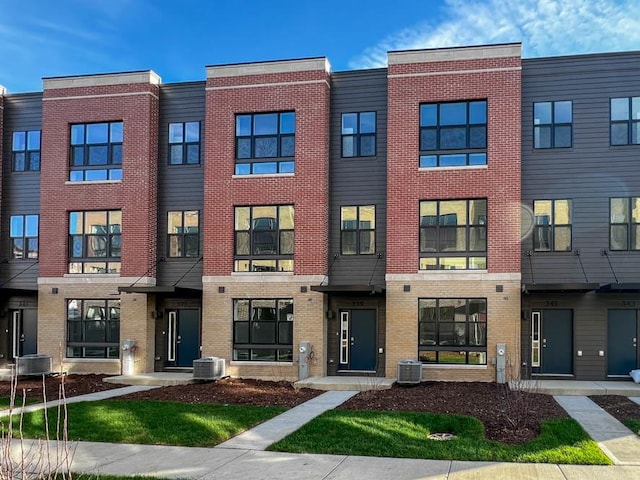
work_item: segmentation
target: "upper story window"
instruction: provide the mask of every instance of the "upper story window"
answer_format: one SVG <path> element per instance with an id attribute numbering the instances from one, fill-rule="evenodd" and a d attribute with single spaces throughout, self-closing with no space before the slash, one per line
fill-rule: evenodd
<path id="1" fill-rule="evenodd" d="M 534 251 L 540 252 L 561 251 L 571 251 L 572 247 L 572 200 L 568 199 L 559 199 L 557 200 L 534 200 L 534 217 L 535 223 L 533 237 L 533 245 Z"/>
<path id="2" fill-rule="evenodd" d="M 364 157 L 376 155 L 376 112 L 360 112 L 358 113 L 346 113 L 342 114 L 341 128 L 342 140 L 342 157 Z"/>
<path id="3" fill-rule="evenodd" d="M 448 103 L 420 104 L 420 167 L 441 167 L 487 165 L 487 102 L 483 100 Z"/>
<path id="4" fill-rule="evenodd" d="M 234 271 L 241 272 L 293 272 L 294 238 L 294 205 L 282 205 L 280 206 L 261 206 L 235 207 L 235 252 Z"/>
<path id="5" fill-rule="evenodd" d="M 200 122 L 186 122 L 184 123 L 169 123 L 169 164 L 173 165 L 192 164 L 200 164 Z"/>
<path id="6" fill-rule="evenodd" d="M 624 98 L 612 98 L 610 103 L 611 137 L 611 145 L 640 144 L 640 97 L 626 97 Z"/>
<path id="7" fill-rule="evenodd" d="M 420 201 L 420 270 L 487 269 L 487 199 L 476 199 L 474 200 L 456 200 Z"/>
<path id="8" fill-rule="evenodd" d="M 199 257 L 199 211 L 168 211 L 168 256 L 172 258 L 188 257 L 187 258 Z"/>
<path id="9" fill-rule="evenodd" d="M 119 273 L 121 264 L 121 233 L 122 215 L 120 210 L 112 210 L 110 211 L 75 211 L 69 212 L 69 273 L 84 273 L 88 274 Z"/>
<path id="10" fill-rule="evenodd" d="M 38 245 L 39 215 L 12 215 L 10 219 L 11 258 L 16 259 L 38 259 Z"/>
<path id="11" fill-rule="evenodd" d="M 296 118 L 295 112 L 279 112 L 275 113 L 244 114 L 236 115 L 236 160 L 235 175 L 288 173 L 294 173 L 294 167 Z"/>
<path id="12" fill-rule="evenodd" d="M 534 148 L 538 149 L 572 147 L 572 101 L 556 101 L 554 102 L 542 102 L 534 103 Z"/>
<path id="13" fill-rule="evenodd" d="M 67 304 L 67 335 L 66 356 L 70 358 L 119 358 L 120 350 L 119 340 L 120 334 L 120 307 L 121 303 L 119 299 L 68 299 Z"/>
<path id="14" fill-rule="evenodd" d="M 122 180 L 122 154 L 123 132 L 123 122 L 106 122 L 104 123 L 78 124 L 71 125 L 71 140 L 70 181 L 76 181 Z"/>
<path id="15" fill-rule="evenodd" d="M 640 197 L 629 197 L 625 198 L 610 198 L 610 250 L 616 250 L 620 251 L 631 250 L 640 250 Z"/>
<path id="16" fill-rule="evenodd" d="M 12 141 L 12 161 L 13 171 L 40 171 L 41 130 L 33 130 L 31 131 L 19 131 L 13 132 Z"/>
<path id="17" fill-rule="evenodd" d="M 341 253 L 344 255 L 367 254 L 374 254 L 376 249 L 375 242 L 375 205 L 367 205 L 365 206 L 345 206 L 341 207 Z"/>

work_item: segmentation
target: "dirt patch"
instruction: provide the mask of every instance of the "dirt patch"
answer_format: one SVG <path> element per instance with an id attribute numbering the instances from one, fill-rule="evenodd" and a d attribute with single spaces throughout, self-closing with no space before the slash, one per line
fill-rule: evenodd
<path id="1" fill-rule="evenodd" d="M 588 397 L 606 411 L 617 419 L 622 422 L 628 420 L 640 420 L 640 405 L 623 396 L 613 395 L 597 395 Z"/>
<path id="2" fill-rule="evenodd" d="M 66 398 L 122 387 L 126 385 L 107 383 L 102 380 L 110 375 L 103 375 L 91 374 L 81 375 L 75 374 L 73 375 L 66 375 L 48 376 L 44 378 L 44 387 L 46 394 L 46 399 L 50 401 L 61 398 L 61 389 L 64 385 L 64 394 Z M 22 397 L 24 391 L 27 399 L 38 399 L 40 402 L 43 398 L 43 377 L 39 376 L 33 376 L 31 377 L 21 377 L 18 381 L 16 391 L 16 397 Z M 11 393 L 11 381 L 0 382 L 0 397 L 9 397 Z"/>

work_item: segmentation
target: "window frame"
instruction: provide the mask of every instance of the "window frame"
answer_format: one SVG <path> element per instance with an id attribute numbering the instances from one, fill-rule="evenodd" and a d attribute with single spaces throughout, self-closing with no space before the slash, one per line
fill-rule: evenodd
<path id="1" fill-rule="evenodd" d="M 344 205 L 340 207 L 340 249 L 341 255 L 351 256 L 354 255 L 374 255 L 376 252 L 376 204 L 370 204 L 368 205 Z M 361 210 L 365 208 L 373 208 L 373 228 L 361 228 Z M 355 228 L 344 228 L 345 222 L 343 215 L 344 209 L 355 208 L 356 213 Z M 350 233 L 355 233 L 356 237 L 356 251 L 351 253 L 345 251 L 345 235 Z M 367 242 L 363 240 L 363 234 L 367 232 L 370 236 L 370 245 L 370 251 L 363 251 L 362 246 Z"/>
<path id="2" fill-rule="evenodd" d="M 74 182 L 101 181 L 121 181 L 124 156 L 124 123 L 121 119 L 112 121 L 106 121 L 83 123 L 74 123 L 69 125 L 69 181 Z M 106 125 L 107 133 L 107 142 L 89 142 L 89 127 L 97 125 Z M 93 148 L 106 148 L 106 162 L 91 164 L 91 152 Z M 82 142 L 74 143 L 74 131 L 75 127 L 82 128 Z M 76 152 L 81 152 L 81 164 L 77 164 Z M 116 132 L 121 139 L 112 141 L 115 126 Z M 119 134 L 116 125 L 120 125 Z"/>
<path id="3" fill-rule="evenodd" d="M 122 210 L 86 210 L 84 211 L 68 211 L 68 274 L 120 274 L 122 251 Z M 106 223 L 94 225 L 91 227 L 103 227 L 103 232 L 87 232 L 88 215 L 105 214 Z M 81 217 L 82 233 L 74 233 L 72 219 L 74 215 Z M 91 256 L 87 254 L 92 250 L 104 250 L 104 255 Z M 120 223 L 112 222 L 111 216 L 120 216 Z M 73 249 L 81 246 L 80 256 Z M 105 249 L 96 249 L 97 244 L 103 245 Z M 95 239 L 95 245 L 91 245 L 91 239 Z M 79 239 L 79 243 L 73 239 Z M 103 241 L 98 240 L 103 237 Z"/>
<path id="4" fill-rule="evenodd" d="M 27 260 L 37 260 L 39 256 L 39 214 L 21 214 L 19 215 L 10 215 L 9 222 L 9 234 L 11 251 L 10 256 L 11 260 L 16 260 L 20 261 Z M 28 229 L 28 219 L 35 219 L 35 234 L 29 234 Z M 14 219 L 20 219 L 20 232 L 14 232 Z M 15 253 L 19 247 L 16 243 L 18 241 L 22 243 L 22 255 L 17 257 Z M 35 243 L 35 250 L 31 248 Z M 25 256 L 25 246 L 27 247 Z M 33 250 L 36 255 L 32 255 Z"/>
<path id="5" fill-rule="evenodd" d="M 533 146 L 535 150 L 544 150 L 560 148 L 572 148 L 573 144 L 573 100 L 559 100 L 555 101 L 533 102 Z M 536 105 L 541 105 L 544 104 L 550 104 L 550 123 L 536 123 Z M 556 122 L 556 116 L 557 104 L 561 103 L 570 103 L 570 122 Z M 557 145 L 557 130 L 561 128 L 566 128 L 569 128 L 569 145 Z M 543 128 L 549 128 L 549 146 L 536 145 L 540 136 L 535 134 Z"/>
<path id="6" fill-rule="evenodd" d="M 201 230 L 200 223 L 200 219 L 201 215 L 199 210 L 171 210 L 167 212 L 167 258 L 172 259 L 186 258 L 187 259 L 199 258 L 200 254 L 200 234 Z M 171 223 L 170 219 L 173 214 L 181 214 L 181 222 L 180 227 L 183 232 L 170 232 L 169 230 Z M 197 214 L 197 222 L 196 231 L 186 231 L 185 229 L 193 226 L 185 226 L 185 217 L 190 214 Z M 172 255 L 172 238 L 178 238 L 179 248 L 182 253 L 181 255 Z M 196 238 L 196 249 L 195 254 L 188 254 L 187 244 L 189 239 L 193 239 Z"/>
<path id="7" fill-rule="evenodd" d="M 489 112 L 487 99 L 470 99 L 442 102 L 424 102 L 419 104 L 419 129 L 418 134 L 419 168 L 466 167 L 473 167 L 486 166 L 488 162 L 488 140 L 489 130 L 488 126 Z M 443 122 L 442 115 L 443 106 L 453 106 L 459 104 L 465 104 L 465 123 L 453 123 Z M 442 147 L 442 132 L 464 129 L 465 133 L 465 147 L 453 148 Z M 484 128 L 484 147 L 472 147 L 472 132 L 473 128 Z M 472 112 L 471 108 L 472 104 L 483 104 L 483 122 L 471 122 Z M 435 134 L 435 148 L 424 148 L 425 133 L 432 130 Z M 427 123 L 423 116 L 426 111 L 426 107 L 435 107 L 435 123 L 431 124 Z M 464 156 L 464 163 L 459 162 Z"/>
<path id="8" fill-rule="evenodd" d="M 418 208 L 419 217 L 418 228 L 418 236 L 419 272 L 450 270 L 488 270 L 488 198 L 473 198 L 471 199 L 452 199 L 420 200 Z M 441 204 L 448 202 L 465 202 L 466 224 L 448 224 L 449 214 L 441 214 Z M 444 236 L 440 231 L 457 229 L 464 229 L 465 240 L 465 249 L 456 250 L 444 249 L 440 244 Z M 484 202 L 484 215 L 477 215 L 477 223 L 472 223 L 471 212 L 471 202 Z M 427 203 L 436 203 L 436 216 L 422 215 L 422 206 Z M 478 240 L 484 240 L 484 250 L 471 249 L 471 239 L 479 234 Z M 434 231 L 435 248 L 429 250 L 426 245 L 429 238 L 429 231 Z M 456 268 L 455 263 L 461 259 L 465 260 L 465 268 Z M 435 260 L 435 264 L 430 264 L 422 259 Z M 451 259 L 447 269 L 447 260 L 443 264 L 442 259 Z M 433 217 L 433 221 L 425 222 L 426 217 Z M 475 235 L 470 234 L 477 231 Z M 429 268 L 431 265 L 436 268 Z"/>
<path id="9" fill-rule="evenodd" d="M 633 212 L 634 212 L 633 205 L 635 202 L 638 206 L 638 210 L 640 210 L 640 197 L 610 197 L 609 202 L 609 250 L 613 252 L 631 252 L 640 251 L 640 221 L 634 221 Z M 625 200 L 628 218 L 625 222 L 614 222 L 612 204 L 614 200 Z M 626 231 L 625 236 L 626 248 L 614 248 L 613 241 L 612 243 L 614 227 L 624 227 Z M 637 248 L 632 247 L 637 244 Z"/>
<path id="10" fill-rule="evenodd" d="M 12 164 L 12 172 L 31 172 L 40 171 L 41 167 L 41 130 L 20 130 L 12 132 L 11 138 L 12 140 L 11 152 Z M 24 134 L 24 148 L 16 148 L 16 135 L 20 134 Z M 30 137 L 34 136 L 37 132 L 37 148 L 30 148 Z M 17 158 L 22 155 L 23 168 L 18 168 Z M 34 160 L 37 154 L 37 167 L 34 168 Z"/>
<path id="11" fill-rule="evenodd" d="M 363 111 L 361 112 L 343 112 L 341 115 L 341 158 L 375 157 L 377 156 L 377 111 Z M 373 114 L 373 132 L 362 132 L 361 117 L 366 114 Z M 345 133 L 345 128 L 344 123 L 346 115 L 356 115 L 356 120 L 355 124 L 356 126 L 355 132 Z M 362 139 L 369 138 L 373 139 L 373 153 L 365 154 L 362 153 Z M 353 155 L 345 155 L 345 138 L 353 138 Z"/>
<path id="12" fill-rule="evenodd" d="M 568 198 L 561 199 L 537 199 L 533 200 L 533 216 L 534 222 L 532 238 L 532 248 L 535 253 L 565 253 L 573 251 L 573 200 Z M 536 202 L 550 202 L 551 208 L 551 217 L 548 224 L 539 224 L 536 214 Z M 557 231 L 559 228 L 568 229 L 569 235 L 569 240 L 568 249 L 558 249 L 556 245 Z M 560 202 L 568 202 L 568 215 L 569 223 L 557 223 L 557 204 Z M 541 238 L 538 232 L 543 231 L 548 227 L 549 237 L 548 235 L 549 249 L 543 249 L 536 246 L 536 239 Z"/>
<path id="13" fill-rule="evenodd" d="M 186 165 L 201 165 L 201 121 L 188 121 L 186 122 L 170 122 L 167 127 L 168 141 L 167 161 L 169 166 Z M 197 124 L 197 133 L 198 139 L 195 141 L 188 141 L 187 136 L 187 126 Z M 181 141 L 176 141 L 172 142 L 172 136 L 171 132 L 172 126 L 176 126 L 181 124 Z M 197 162 L 189 162 L 189 149 L 197 146 Z M 173 161 L 173 153 L 174 151 L 172 147 L 180 147 L 181 156 L 179 162 Z"/>
<path id="14" fill-rule="evenodd" d="M 294 314 L 294 298 L 234 298 L 232 304 L 232 360 L 239 362 L 293 362 Z M 261 323 L 273 322 L 273 341 L 262 341 L 254 337 L 261 329 Z M 273 302 L 274 318 L 257 318 L 260 313 L 259 309 L 269 309 L 263 306 L 253 307 L 257 304 L 267 304 Z M 242 302 L 247 304 L 247 317 L 239 318 L 242 313 L 238 305 Z M 270 352 L 274 353 L 273 358 L 259 356 L 254 352 Z M 290 338 L 290 343 L 281 341 L 284 336 Z M 244 358 L 240 355 L 240 351 L 249 356 Z M 239 330 L 243 325 L 247 326 L 243 331 Z M 247 340 L 242 342 L 243 338 L 239 338 L 242 334 Z"/>
<path id="15" fill-rule="evenodd" d="M 110 359 L 118 359 L 120 355 L 120 321 L 121 299 L 107 299 L 99 298 L 93 299 L 77 298 L 66 299 L 67 305 L 65 347 L 67 358 Z M 102 340 L 91 340 L 87 338 L 91 327 L 98 330 L 92 334 L 103 332 Z M 92 308 L 102 309 L 102 317 L 87 317 Z M 87 349 L 103 350 L 103 356 L 87 355 Z M 73 349 L 79 349 L 80 355 L 73 354 Z M 72 338 L 79 333 L 80 339 Z M 80 312 L 72 316 L 72 311 Z M 78 328 L 72 328 L 72 326 L 80 327 L 78 332 Z M 113 339 L 114 332 L 117 339 Z"/>
<path id="16" fill-rule="evenodd" d="M 617 147 L 621 146 L 638 145 L 640 144 L 640 97 L 611 97 L 609 102 L 610 112 L 610 127 L 609 131 L 610 137 L 610 146 Z M 627 100 L 628 103 L 627 118 L 623 120 L 613 120 L 613 102 L 616 100 Z M 625 143 L 614 143 L 614 134 L 613 136 L 614 125 L 625 125 L 627 130 L 626 141 Z M 633 116 L 633 109 L 634 103 L 637 103 L 637 110 L 639 117 L 634 119 Z M 634 131 L 636 132 L 636 142 L 633 141 Z"/>
<path id="17" fill-rule="evenodd" d="M 459 365 L 463 366 L 476 365 L 486 366 L 488 354 L 487 348 L 488 328 L 488 299 L 481 297 L 458 297 L 454 298 L 432 297 L 419 297 L 418 302 L 418 336 L 417 341 L 419 361 L 423 364 L 446 365 Z M 440 361 L 441 353 L 464 355 L 464 362 L 454 361 Z M 456 307 L 451 305 L 464 300 L 464 322 L 456 321 L 457 316 Z M 423 310 L 431 307 L 426 302 L 434 302 L 434 309 L 435 317 L 431 319 L 424 319 Z M 443 308 L 453 308 L 453 319 L 442 319 Z M 484 321 L 471 321 L 472 316 L 476 314 L 480 318 L 484 313 Z M 473 303 L 481 305 L 477 312 L 471 312 Z M 475 354 L 480 361 L 470 362 L 471 354 Z M 435 361 L 430 361 L 426 354 L 435 354 Z M 471 340 L 473 335 L 481 339 L 472 344 Z M 475 325 L 483 325 L 484 329 L 471 329 Z M 423 338 L 424 333 L 434 338 L 430 340 Z M 465 338 L 463 343 L 457 343 L 461 338 Z M 446 331 L 445 326 L 450 327 L 450 331 Z M 464 326 L 460 334 L 460 325 Z M 445 336 L 451 340 L 445 340 Z"/>

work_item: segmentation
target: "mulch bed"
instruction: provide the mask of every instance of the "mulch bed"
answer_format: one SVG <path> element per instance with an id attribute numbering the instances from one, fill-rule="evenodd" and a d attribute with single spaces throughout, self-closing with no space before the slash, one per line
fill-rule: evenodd
<path id="1" fill-rule="evenodd" d="M 613 395 L 595 395 L 588 397 L 593 401 L 610 414 L 620 421 L 633 420 L 640 420 L 640 405 L 623 396 Z"/>
<path id="2" fill-rule="evenodd" d="M 65 398 L 96 392 L 122 387 L 125 385 L 107 383 L 102 380 L 110 375 L 84 374 L 73 374 L 71 375 L 57 375 L 44 377 L 44 384 L 47 400 L 56 400 L 61 398 L 61 387 L 64 383 L 64 394 Z M 19 377 L 16 389 L 16 396 L 21 398 L 24 391 L 28 399 L 37 398 L 39 401 L 43 399 L 43 376 L 31 376 L 29 377 Z M 12 385 L 10 381 L 0 382 L 0 397 L 9 397 L 11 393 Z M 17 400 L 15 404 L 21 404 Z"/>

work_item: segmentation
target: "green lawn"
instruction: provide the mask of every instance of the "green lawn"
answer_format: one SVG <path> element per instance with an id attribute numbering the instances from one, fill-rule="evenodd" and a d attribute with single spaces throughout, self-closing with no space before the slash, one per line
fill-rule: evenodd
<path id="1" fill-rule="evenodd" d="M 623 422 L 626 426 L 638 435 L 640 436 L 640 419 L 631 419 Z"/>
<path id="2" fill-rule="evenodd" d="M 560 419 L 543 422 L 541 434 L 535 440 L 519 445 L 508 445 L 487 440 L 483 436 L 484 428 L 480 421 L 472 417 L 423 413 L 333 410 L 325 413 L 282 440 L 270 446 L 268 450 L 292 452 L 433 459 L 578 464 L 612 464 L 575 420 Z M 448 441 L 427 440 L 427 434 L 436 433 L 455 433 L 458 438 Z"/>
<path id="3" fill-rule="evenodd" d="M 9 408 L 10 404 L 10 397 L 0 397 L 0 410 L 5 410 Z M 35 397 L 27 397 L 25 404 L 27 405 L 39 403 L 42 403 L 42 399 Z M 16 396 L 14 400 L 14 408 L 22 407 L 22 397 Z"/>
<path id="4" fill-rule="evenodd" d="M 68 416 L 68 438 L 72 440 L 123 443 L 176 445 L 208 447 L 222 442 L 252 427 L 285 411 L 282 407 L 229 406 L 208 404 L 198 404 L 194 405 L 174 402 L 146 401 L 106 400 L 102 401 L 67 404 Z M 28 438 L 44 438 L 44 410 L 24 415 L 23 435 Z M 55 432 L 57 409 L 53 408 L 49 410 L 50 431 Z"/>

